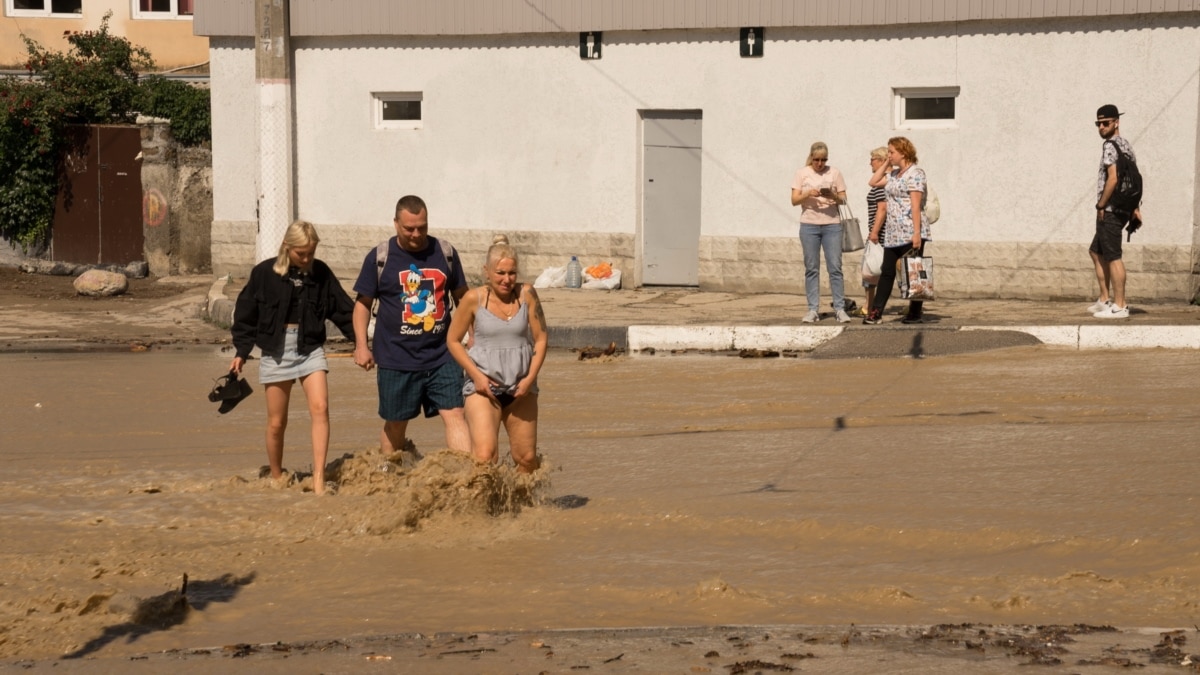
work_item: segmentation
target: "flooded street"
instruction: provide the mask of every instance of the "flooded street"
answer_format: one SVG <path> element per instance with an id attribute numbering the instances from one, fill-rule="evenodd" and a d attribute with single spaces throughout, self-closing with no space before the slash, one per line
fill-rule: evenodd
<path id="1" fill-rule="evenodd" d="M 342 493 L 320 499 L 298 488 L 273 489 L 258 479 L 266 414 L 255 361 L 247 369 L 256 393 L 224 417 L 204 397 L 230 358 L 213 347 L 183 347 L 143 353 L 0 354 L 8 382 L 0 409 L 0 562 L 0 658 L 111 657 L 175 649 L 422 632 L 735 625 L 1084 624 L 1189 629 L 1200 619 L 1200 530 L 1197 526 L 1198 363 L 1194 351 L 1081 352 L 1032 347 L 922 360 L 741 359 L 715 356 L 662 356 L 579 362 L 571 352 L 552 352 L 543 371 L 539 445 L 549 464 L 546 504 L 497 517 L 435 512 L 414 528 L 389 518 L 407 495 Z M 374 378 L 341 357 L 331 362 L 331 456 L 368 454 L 379 443 Z M 127 620 L 130 605 L 178 588 L 186 572 L 191 614 L 154 630 Z M 311 465 L 306 408 L 296 388 L 284 465 L 305 473 Z M 423 420 L 410 424 L 409 434 L 427 457 L 443 446 L 440 424 Z"/>

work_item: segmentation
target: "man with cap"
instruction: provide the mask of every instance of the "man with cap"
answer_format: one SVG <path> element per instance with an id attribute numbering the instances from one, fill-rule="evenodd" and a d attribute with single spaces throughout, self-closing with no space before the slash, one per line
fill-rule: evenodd
<path id="1" fill-rule="evenodd" d="M 1094 263 L 1100 290 L 1099 299 L 1087 309 L 1097 318 L 1127 318 L 1129 314 L 1125 295 L 1126 271 L 1122 258 L 1121 230 L 1131 218 L 1140 222 L 1140 210 L 1134 209 L 1133 214 L 1116 211 L 1110 202 L 1117 188 L 1118 178 L 1117 168 L 1118 152 L 1137 162 L 1131 144 L 1118 133 L 1121 113 L 1115 105 L 1105 104 L 1097 110 L 1096 126 L 1100 135 L 1104 139 L 1097 183 L 1096 232 L 1088 251 Z"/>

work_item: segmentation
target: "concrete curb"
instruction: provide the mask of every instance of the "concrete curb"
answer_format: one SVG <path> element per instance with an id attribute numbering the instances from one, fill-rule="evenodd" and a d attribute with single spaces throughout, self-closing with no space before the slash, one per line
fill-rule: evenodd
<path id="1" fill-rule="evenodd" d="M 628 350 L 628 330 L 620 327 L 604 326 L 560 327 L 549 326 L 547 330 L 550 348 L 575 349 L 582 349 L 590 347 L 602 348 L 607 346 L 611 343 L 615 343 L 618 348 Z"/>
<path id="2" fill-rule="evenodd" d="M 632 354 L 642 352 L 771 350 L 785 352 L 810 352 L 844 334 L 846 326 L 633 325 L 625 327 L 602 325 L 549 326 L 550 345 L 557 349 L 581 349 L 589 347 L 604 347 L 612 343 Z M 935 330 L 949 334 L 985 331 L 1019 332 L 1027 334 L 1044 344 L 1081 350 L 1094 349 L 1200 349 L 1200 326 L 1154 325 L 1054 325 L 937 327 L 925 325 L 889 326 L 881 330 L 913 332 Z M 219 326 L 228 327 L 232 325 L 235 302 L 224 295 L 231 278 L 224 276 L 215 280 L 210 289 L 202 313 L 204 319 Z"/>
<path id="3" fill-rule="evenodd" d="M 216 325 L 226 328 L 232 326 L 235 302 L 225 297 L 224 290 L 230 279 L 227 275 L 217 279 L 210 288 L 202 315 L 203 319 Z"/>
<path id="4" fill-rule="evenodd" d="M 788 351 L 809 351 L 843 334 L 844 327 L 746 326 L 629 326 L 627 339 L 628 349 L 631 353 L 655 351 L 735 351 L 745 349 Z M 1145 348 L 1200 349 L 1200 326 L 971 326 L 952 329 L 937 329 L 953 333 L 975 331 L 1003 331 L 1029 334 L 1044 344 L 1079 349 L 1126 349 Z M 919 332 L 929 328 L 913 327 L 887 329 Z"/>
<path id="5" fill-rule="evenodd" d="M 1122 349 L 1145 348 L 1200 349 L 1200 326 L 1025 326 L 1003 327 L 964 327 L 959 330 L 1014 330 L 1033 335 L 1045 344 L 1086 349 Z"/>
<path id="6" fill-rule="evenodd" d="M 840 327 L 741 326 L 629 326 L 627 342 L 629 352 L 656 350 L 682 350 L 723 351 L 747 349 L 790 351 L 809 351 L 841 334 L 844 329 Z"/>

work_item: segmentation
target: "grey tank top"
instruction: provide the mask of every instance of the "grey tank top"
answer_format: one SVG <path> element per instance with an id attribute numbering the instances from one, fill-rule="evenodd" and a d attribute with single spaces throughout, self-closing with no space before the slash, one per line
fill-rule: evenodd
<path id="1" fill-rule="evenodd" d="M 493 381 L 501 384 L 508 393 L 514 393 L 520 380 L 528 374 L 532 359 L 533 347 L 529 326 L 527 303 L 522 303 L 511 319 L 506 320 L 497 316 L 487 309 L 486 302 L 475 311 L 474 324 L 474 342 L 468 353 L 479 369 Z M 475 384 L 468 378 L 464 378 L 463 395 L 475 394 Z M 535 383 L 530 393 L 539 391 Z"/>

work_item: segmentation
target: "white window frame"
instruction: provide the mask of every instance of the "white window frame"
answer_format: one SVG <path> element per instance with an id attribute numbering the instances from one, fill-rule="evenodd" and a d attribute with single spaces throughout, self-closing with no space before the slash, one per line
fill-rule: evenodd
<path id="1" fill-rule="evenodd" d="M 906 87 L 893 89 L 893 121 L 895 129 L 923 129 L 956 128 L 958 112 L 957 99 L 960 93 L 960 86 L 950 87 Z M 955 98 L 955 117 L 948 119 L 908 119 L 905 112 L 907 100 L 923 98 Z"/>
<path id="2" fill-rule="evenodd" d="M 178 0 L 170 0 L 170 10 L 164 11 L 141 11 L 139 0 L 130 0 L 131 4 L 131 15 L 134 20 L 192 20 L 194 15 L 180 15 L 178 12 Z"/>
<path id="3" fill-rule="evenodd" d="M 373 108 L 372 115 L 374 128 L 378 130 L 416 130 L 423 128 L 423 120 L 425 113 L 425 108 L 423 104 L 423 92 L 418 91 L 414 92 L 372 92 L 372 104 Z M 411 101 L 421 102 L 421 119 L 413 120 L 385 120 L 383 116 L 384 104 L 390 102 L 413 102 Z"/>
<path id="4" fill-rule="evenodd" d="M 55 13 L 51 11 L 52 0 L 45 0 L 43 2 L 45 9 L 38 10 L 16 9 L 14 5 L 14 0 L 5 0 L 5 10 L 6 16 L 15 17 L 42 17 L 65 18 L 82 18 L 82 2 L 80 13 Z"/>

